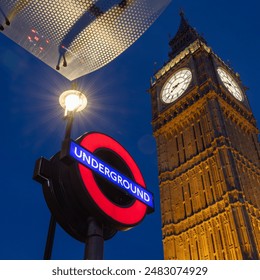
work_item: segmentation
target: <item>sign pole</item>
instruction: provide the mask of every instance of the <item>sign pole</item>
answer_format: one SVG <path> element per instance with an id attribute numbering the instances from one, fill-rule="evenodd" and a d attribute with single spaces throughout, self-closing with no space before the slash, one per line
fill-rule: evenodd
<path id="1" fill-rule="evenodd" d="M 51 258 L 54 240 L 55 234 L 56 225 L 56 221 L 53 215 L 51 213 L 51 217 L 50 219 L 48 233 L 45 248 L 43 260 L 50 260 Z M 65 133 L 64 141 L 69 141 L 70 139 L 71 131 L 74 118 L 74 112 L 68 112 L 67 119 L 67 123 Z"/>
<path id="2" fill-rule="evenodd" d="M 55 218 L 51 215 L 49 226 L 48 234 L 45 248 L 44 255 L 44 260 L 49 260 L 51 259 L 52 251 L 53 247 L 54 239 L 56 224 Z"/>
<path id="3" fill-rule="evenodd" d="M 104 247 L 103 226 L 103 225 L 98 222 L 95 218 L 91 217 L 89 217 L 87 223 L 88 223 L 87 240 L 86 238 L 85 254 L 84 259 L 87 260 L 103 260 Z"/>

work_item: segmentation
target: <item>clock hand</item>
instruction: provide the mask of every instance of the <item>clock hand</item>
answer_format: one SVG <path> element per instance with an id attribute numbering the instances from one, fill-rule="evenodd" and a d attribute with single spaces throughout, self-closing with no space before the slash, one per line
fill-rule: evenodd
<path id="1" fill-rule="evenodd" d="M 178 83 L 178 84 L 174 86 L 171 90 L 172 93 L 173 91 L 176 87 L 179 87 L 177 86 L 181 83 Z"/>
<path id="2" fill-rule="evenodd" d="M 232 84 L 228 82 L 226 83 L 230 86 L 232 86 Z"/>

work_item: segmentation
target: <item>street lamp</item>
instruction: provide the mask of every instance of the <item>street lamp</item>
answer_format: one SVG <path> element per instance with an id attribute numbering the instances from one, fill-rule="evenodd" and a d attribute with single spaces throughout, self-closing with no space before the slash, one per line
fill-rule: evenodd
<path id="1" fill-rule="evenodd" d="M 87 99 L 85 95 L 81 92 L 75 89 L 71 89 L 71 90 L 64 91 L 60 96 L 59 98 L 59 102 L 62 107 L 65 110 L 64 117 L 67 117 L 69 113 L 74 112 L 78 112 L 84 110 L 87 105 Z"/>
<path id="2" fill-rule="evenodd" d="M 65 90 L 59 97 L 59 102 L 61 106 L 64 110 L 64 117 L 67 121 L 66 129 L 65 133 L 65 137 L 62 143 L 61 153 L 62 155 L 63 147 L 67 147 L 67 144 L 70 140 L 71 133 L 73 121 L 74 119 L 74 114 L 81 111 L 86 108 L 87 104 L 87 99 L 85 95 L 83 93 L 76 89 Z M 56 225 L 56 221 L 53 215 L 51 215 L 51 216 L 47 238 L 44 255 L 44 259 L 46 260 L 51 258 L 52 249 L 53 245 Z M 72 86 L 75 87 L 75 85 Z"/>
<path id="3" fill-rule="evenodd" d="M 65 135 L 65 139 L 64 140 L 70 139 L 71 129 L 72 129 L 72 125 L 74 118 L 74 114 L 81 111 L 86 108 L 87 104 L 87 99 L 85 95 L 80 91 L 76 89 L 65 90 L 59 97 L 59 102 L 61 106 L 64 110 L 64 119 L 67 119 L 67 123 Z"/>

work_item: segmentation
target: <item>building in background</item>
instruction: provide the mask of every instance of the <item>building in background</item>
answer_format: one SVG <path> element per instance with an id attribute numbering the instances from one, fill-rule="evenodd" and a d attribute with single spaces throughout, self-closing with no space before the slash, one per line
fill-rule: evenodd
<path id="1" fill-rule="evenodd" d="M 190 25 L 181 12 L 181 20 L 179 28 L 175 36 L 169 43 L 171 49 L 168 62 L 156 73 L 150 89 L 152 104 L 152 126 L 157 145 L 164 255 L 165 259 L 197 260 L 202 259 L 260 259 L 260 147 L 258 139 L 258 129 L 246 95 L 246 90 L 242 83 L 238 74 L 216 55 L 194 28 Z"/>

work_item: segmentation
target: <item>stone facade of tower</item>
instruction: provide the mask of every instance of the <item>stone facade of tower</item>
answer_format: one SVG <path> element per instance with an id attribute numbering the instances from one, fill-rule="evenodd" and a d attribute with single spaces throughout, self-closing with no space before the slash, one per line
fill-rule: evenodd
<path id="1" fill-rule="evenodd" d="M 192 28 L 181 13 L 181 22 L 178 32 L 170 42 L 171 51 L 169 55 L 169 60 L 156 74 L 150 89 L 152 104 L 152 124 L 157 146 L 164 254 L 165 259 L 197 260 L 202 259 L 260 259 L 260 149 L 257 126 L 246 96 L 245 89 L 241 82 L 240 77 L 214 53 L 203 38 Z"/>

